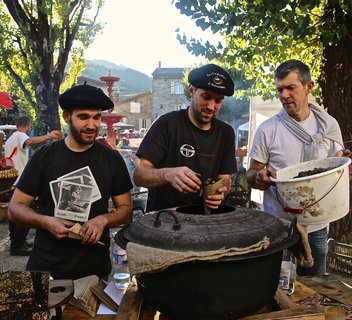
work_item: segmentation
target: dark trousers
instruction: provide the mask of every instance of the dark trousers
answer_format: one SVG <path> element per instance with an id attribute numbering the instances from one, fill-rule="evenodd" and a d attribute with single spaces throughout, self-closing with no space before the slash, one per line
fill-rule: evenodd
<path id="1" fill-rule="evenodd" d="M 26 226 L 19 224 L 16 223 L 10 220 L 9 223 L 9 230 L 11 243 L 11 247 L 20 247 L 24 242 L 25 241 L 30 229 Z"/>

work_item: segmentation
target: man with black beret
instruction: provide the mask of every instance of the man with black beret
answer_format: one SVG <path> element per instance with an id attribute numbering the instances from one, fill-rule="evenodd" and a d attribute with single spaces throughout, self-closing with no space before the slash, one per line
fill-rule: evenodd
<path id="1" fill-rule="evenodd" d="M 69 128 L 66 138 L 41 147 L 35 153 L 28 163 L 17 185 L 9 205 L 9 218 L 17 222 L 37 228 L 33 249 L 26 268 L 31 271 L 49 271 L 54 279 L 75 279 L 94 274 L 101 278 L 107 278 L 111 270 L 111 266 L 109 250 L 110 244 L 109 228 L 127 223 L 131 220 L 132 208 L 131 192 L 132 184 L 124 160 L 118 152 L 96 141 L 101 126 L 101 112 L 113 107 L 112 101 L 98 88 L 85 84 L 71 88 L 59 96 L 59 104 L 63 111 L 63 117 Z M 79 232 L 81 240 L 70 238 L 70 228 L 77 223 L 82 225 Z M 73 186 L 79 187 L 80 192 L 74 206 L 68 206 Z M 39 206 L 37 212 L 30 208 L 30 204 L 37 196 Z M 111 196 L 115 209 L 109 212 L 108 203 Z"/>
<path id="2" fill-rule="evenodd" d="M 61 94 L 58 100 L 60 107 L 64 110 L 69 110 L 81 108 L 86 109 L 101 109 L 101 111 L 113 108 L 115 106 L 111 100 L 100 88 L 85 84 L 76 86 L 75 86 Z"/>
<path id="3" fill-rule="evenodd" d="M 206 205 L 209 209 L 216 209 L 224 199 L 231 186 L 231 175 L 236 172 L 235 145 L 234 131 L 232 127 L 216 118 L 224 100 L 224 96 L 232 96 L 234 92 L 234 84 L 229 74 L 222 68 L 213 64 L 207 64 L 190 72 L 188 77 L 189 83 L 189 93 L 191 98 L 189 108 L 168 113 L 161 116 L 151 125 L 136 154 L 138 158 L 133 178 L 136 185 L 148 188 L 147 211 L 151 211 L 183 205 L 192 204 L 202 204 L 203 200 L 200 193 L 201 187 L 205 181 L 223 179 L 225 184 L 217 190 L 218 194 L 210 195 L 204 200 Z"/>
<path id="4" fill-rule="evenodd" d="M 217 92 L 226 96 L 232 96 L 234 92 L 234 83 L 229 74 L 225 70 L 218 66 L 214 64 L 208 64 L 193 70 L 189 73 L 188 79 L 191 84 L 198 88 L 213 90 Z"/>

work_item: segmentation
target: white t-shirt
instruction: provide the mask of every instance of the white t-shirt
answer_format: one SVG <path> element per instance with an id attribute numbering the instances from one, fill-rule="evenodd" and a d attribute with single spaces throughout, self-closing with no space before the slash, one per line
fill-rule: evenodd
<path id="1" fill-rule="evenodd" d="M 6 141 L 4 146 L 5 156 L 6 157 L 10 157 L 11 154 L 15 148 L 17 146 L 17 150 L 16 154 L 12 157 L 14 164 L 15 169 L 19 171 L 19 176 L 17 180 L 15 181 L 17 182 L 24 169 L 24 168 L 27 163 L 29 156 L 29 150 L 30 149 L 25 146 L 25 141 L 30 138 L 29 137 L 26 133 L 18 131 L 15 131 Z"/>
<path id="2" fill-rule="evenodd" d="M 258 128 L 254 136 L 251 150 L 249 154 L 252 159 L 272 166 L 275 170 L 279 170 L 289 166 L 295 165 L 304 161 L 304 146 L 303 142 L 287 129 L 275 115 L 261 124 Z M 285 212 L 277 199 L 275 186 L 271 186 L 270 188 L 264 191 L 262 210 L 271 214 L 277 217 L 291 220 L 289 213 Z M 337 152 L 343 149 L 342 146 L 328 139 L 324 139 L 322 143 L 318 146 L 319 159 L 335 156 Z M 310 112 L 309 117 L 303 121 L 298 123 L 311 135 L 318 133 L 318 122 L 313 112 Z M 328 225 L 311 225 L 307 226 L 307 232 L 313 232 L 321 229 Z"/>

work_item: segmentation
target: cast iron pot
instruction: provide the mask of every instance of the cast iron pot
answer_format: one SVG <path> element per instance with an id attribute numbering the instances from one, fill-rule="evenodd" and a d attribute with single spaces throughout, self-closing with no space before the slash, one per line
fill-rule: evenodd
<path id="1" fill-rule="evenodd" d="M 137 275 L 138 286 L 145 302 L 157 310 L 173 319 L 192 320 L 236 319 L 253 313 L 272 302 L 278 285 L 283 250 L 290 247 L 300 239 L 294 221 L 290 226 L 286 226 L 278 219 L 265 212 L 222 205 L 210 215 L 204 215 L 203 206 L 185 206 L 172 210 L 162 210 L 156 213 L 148 214 L 119 231 L 115 237 L 115 241 L 124 248 L 129 241 L 152 247 L 180 251 L 205 251 L 235 247 L 246 247 L 258 242 L 265 236 L 269 237 L 271 245 L 265 250 L 255 253 L 206 261 L 194 261 L 175 264 L 160 272 L 150 272 Z"/>

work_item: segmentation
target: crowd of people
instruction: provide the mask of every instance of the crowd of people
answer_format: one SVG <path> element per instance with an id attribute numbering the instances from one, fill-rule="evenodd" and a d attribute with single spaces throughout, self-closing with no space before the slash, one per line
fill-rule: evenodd
<path id="1" fill-rule="evenodd" d="M 143 139 L 136 153 L 135 168 L 132 178 L 119 152 L 113 147 L 99 142 L 104 142 L 99 135 L 102 111 L 112 108 L 114 103 L 99 89 L 86 84 L 73 87 L 61 94 L 58 101 L 65 121 L 68 125 L 68 135 L 60 140 L 57 132 L 52 132 L 40 139 L 45 140 L 56 140 L 42 146 L 30 158 L 17 182 L 9 206 L 9 216 L 11 223 L 37 229 L 33 248 L 24 251 L 30 253 L 26 269 L 48 271 L 57 279 L 69 278 L 74 279 L 93 274 L 105 279 L 111 271 L 109 248 L 110 240 L 109 229 L 130 222 L 132 216 L 131 177 L 136 186 L 148 188 L 147 212 L 188 204 L 204 204 L 211 210 L 216 209 L 223 203 L 231 188 L 231 177 L 237 172 L 235 153 L 235 133 L 231 126 L 217 118 L 226 96 L 233 96 L 235 84 L 229 73 L 216 64 L 208 64 L 191 71 L 188 76 L 190 101 L 187 109 L 171 112 L 160 116 L 148 130 L 138 133 Z M 312 91 L 314 84 L 308 66 L 297 60 L 290 60 L 281 64 L 275 71 L 274 78 L 282 109 L 278 114 L 262 123 L 256 133 L 249 152 L 251 159 L 247 179 L 250 186 L 264 191 L 263 210 L 277 217 L 290 219 L 290 214 L 284 212 L 278 203 L 275 188 L 270 179 L 277 170 L 308 160 L 345 155 L 340 129 L 336 121 L 319 107 L 308 103 L 308 96 Z M 299 268 L 299 274 L 324 274 L 326 261 L 328 225 L 308 226 L 307 231 L 315 263 L 312 268 Z M 201 195 L 202 185 L 210 180 L 223 182 L 216 193 L 205 197 Z M 74 184 L 71 201 L 63 210 L 59 207 L 63 202 L 62 189 Z M 82 224 L 80 231 L 81 241 L 69 238 L 70 228 L 77 222 Z M 87 215 L 74 209 L 83 193 L 89 209 Z M 31 146 L 31 139 L 25 136 L 27 129 L 23 129 L 18 149 Z M 108 212 L 108 202 L 111 197 L 116 210 Z M 117 148 L 124 148 L 125 143 L 122 138 L 117 144 Z M 32 204 L 35 199 L 38 205 L 33 209 Z"/>

